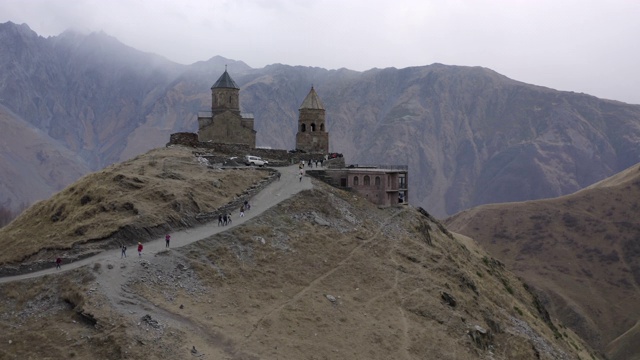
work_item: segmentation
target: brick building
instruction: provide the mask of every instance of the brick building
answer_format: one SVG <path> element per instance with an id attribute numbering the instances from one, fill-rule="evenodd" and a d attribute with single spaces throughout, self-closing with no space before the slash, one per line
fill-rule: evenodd
<path id="1" fill-rule="evenodd" d="M 403 165 L 388 165 L 366 166 L 350 165 L 349 167 L 339 168 L 328 168 L 324 170 L 311 170 L 307 171 L 308 175 L 313 176 L 328 183 L 333 186 L 340 188 L 344 188 L 356 192 L 370 201 L 380 206 L 391 206 L 404 204 L 408 204 L 408 167 Z"/>
<path id="2" fill-rule="evenodd" d="M 256 132 L 254 129 L 254 119 L 252 114 L 243 114 L 240 112 L 239 93 L 240 89 L 225 69 L 225 71 L 211 88 L 212 94 L 212 103 L 210 112 L 200 112 L 198 115 L 198 124 L 199 126 L 198 137 L 199 142 L 209 142 L 227 144 L 243 144 L 255 149 L 256 143 Z"/>

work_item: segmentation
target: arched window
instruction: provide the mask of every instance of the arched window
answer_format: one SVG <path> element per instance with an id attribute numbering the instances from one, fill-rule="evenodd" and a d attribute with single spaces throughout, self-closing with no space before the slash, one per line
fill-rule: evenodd
<path id="1" fill-rule="evenodd" d="M 302 123 L 301 126 L 301 132 L 306 132 L 306 124 Z"/>
<path id="2" fill-rule="evenodd" d="M 324 123 L 320 124 L 320 131 L 324 131 L 324 124 L 322 124 Z"/>
<path id="3" fill-rule="evenodd" d="M 381 184 L 381 180 L 379 176 L 376 176 L 375 179 L 375 185 L 377 189 L 380 189 Z"/>
<path id="4" fill-rule="evenodd" d="M 365 175 L 364 178 L 364 186 L 369 186 L 370 184 L 370 177 L 367 175 Z"/>
<path id="5" fill-rule="evenodd" d="M 359 180 L 358 176 L 354 176 L 353 180 L 353 184 L 354 186 L 358 186 L 359 184 Z"/>
<path id="6" fill-rule="evenodd" d="M 316 127 L 315 123 L 311 123 L 310 126 L 311 130 L 310 128 L 311 132 L 312 132 L 316 131 Z"/>

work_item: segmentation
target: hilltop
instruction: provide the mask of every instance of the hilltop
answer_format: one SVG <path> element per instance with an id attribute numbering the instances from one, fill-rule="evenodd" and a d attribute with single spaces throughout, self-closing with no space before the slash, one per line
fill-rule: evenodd
<path id="1" fill-rule="evenodd" d="M 576 193 L 558 198 L 525 202 L 487 205 L 464 211 L 444 221 L 448 228 L 474 238 L 490 253 L 521 277 L 544 293 L 543 300 L 550 307 L 550 311 L 595 347 L 606 353 L 610 360 L 640 360 L 640 333 L 638 325 L 640 310 L 640 225 L 638 221 L 640 190 L 640 165 L 634 166 Z"/>
<path id="2" fill-rule="evenodd" d="M 126 162 L 115 164 L 95 173 L 88 174 L 55 195 L 32 206 L 6 227 L 0 228 L 0 243 L 4 251 L 0 253 L 0 266 L 39 268 L 50 265 L 51 259 L 61 255 L 70 260 L 84 257 L 122 244 L 131 245 L 177 230 L 194 226 L 199 223 L 198 216 L 205 215 L 246 195 L 248 190 L 254 190 L 274 176 L 274 171 L 246 167 L 223 169 L 210 166 L 208 162 L 194 155 L 194 149 L 177 146 L 155 149 Z"/>
<path id="3" fill-rule="evenodd" d="M 217 233 L 179 248 L 180 240 L 198 231 L 199 227 L 173 232 L 175 243 L 170 249 L 154 248 L 154 239 L 143 257 L 121 258 L 115 247 L 79 268 L 58 272 L 52 268 L 45 276 L 0 284 L 0 321 L 0 353 L 5 358 L 126 358 L 170 359 L 195 357 L 205 359 L 426 359 L 594 359 L 598 357 L 574 334 L 550 316 L 534 292 L 468 238 L 452 233 L 424 210 L 410 206 L 379 208 L 355 194 L 334 188 L 310 178 L 302 179 L 313 187 L 291 196 L 236 226 L 216 229 Z M 147 187 L 123 186 L 113 179 L 128 169 L 145 169 L 139 180 L 150 186 L 149 154 L 159 168 L 165 163 L 172 176 L 153 182 L 154 192 L 179 193 L 174 176 L 185 182 L 200 172 L 192 170 L 197 158 L 187 159 L 183 148 L 155 150 L 130 162 L 105 169 L 98 178 L 84 184 L 110 185 L 105 191 L 131 200 L 139 214 L 126 211 L 113 212 L 113 219 L 124 223 L 138 218 L 137 227 L 148 229 L 158 228 L 152 209 L 162 209 L 160 196 L 141 196 L 148 191 Z M 234 182 L 224 180 L 227 170 L 204 167 L 200 170 L 209 183 L 218 181 L 226 194 L 211 195 L 223 206 L 228 202 L 230 182 L 248 189 L 268 171 L 234 170 Z M 284 196 L 270 188 L 284 189 L 297 183 L 295 166 L 275 169 L 283 174 L 281 181 L 272 182 L 252 198 L 257 207 L 275 197 Z M 19 219 L 25 230 L 45 220 L 32 208 Z M 179 218 L 190 218 L 196 211 L 185 206 L 174 209 Z M 104 222 L 96 213 L 81 220 L 88 224 Z M 42 238 L 21 239 L 38 244 L 32 248 L 44 247 Z M 82 180 L 56 196 L 78 189 Z M 147 208 L 132 199 L 150 199 Z M 77 228 L 68 215 L 66 229 Z M 75 242 L 73 247 L 80 248 L 91 244 Z M 20 247 L 16 247 L 14 257 L 20 257 Z M 192 198 L 202 208 L 197 195 Z"/>

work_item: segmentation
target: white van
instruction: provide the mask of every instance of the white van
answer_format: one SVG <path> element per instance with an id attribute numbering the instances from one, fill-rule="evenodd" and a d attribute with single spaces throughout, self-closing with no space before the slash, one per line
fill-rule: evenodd
<path id="1" fill-rule="evenodd" d="M 245 158 L 245 163 L 247 166 L 251 166 L 251 165 L 255 166 L 259 166 L 261 167 L 265 165 L 268 165 L 268 162 L 256 156 L 246 155 Z"/>

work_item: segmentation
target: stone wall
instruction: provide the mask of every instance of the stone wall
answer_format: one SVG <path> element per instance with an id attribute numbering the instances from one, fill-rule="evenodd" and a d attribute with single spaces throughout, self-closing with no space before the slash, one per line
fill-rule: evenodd
<path id="1" fill-rule="evenodd" d="M 198 137 L 199 141 L 204 142 L 239 144 L 246 144 L 252 148 L 255 148 L 256 138 L 256 131 L 252 128 L 253 124 L 253 119 L 243 119 L 241 116 L 230 111 L 215 115 L 212 119 L 198 117 L 199 126 Z"/>
<path id="2" fill-rule="evenodd" d="M 210 162 L 215 163 L 223 162 L 230 157 L 238 157 L 238 162 L 242 163 L 244 156 L 249 155 L 259 156 L 268 161 L 271 166 L 286 166 L 304 161 L 307 162 L 310 158 L 312 161 L 324 159 L 325 154 L 315 153 L 290 152 L 286 150 L 278 149 L 271 149 L 253 148 L 245 144 L 228 144 L 212 142 L 198 142 L 198 134 L 182 132 L 171 134 L 170 141 L 167 145 L 179 145 L 197 148 L 195 155 L 207 158 Z M 344 168 L 344 158 L 328 160 L 333 163 L 337 164 L 341 163 Z"/>

